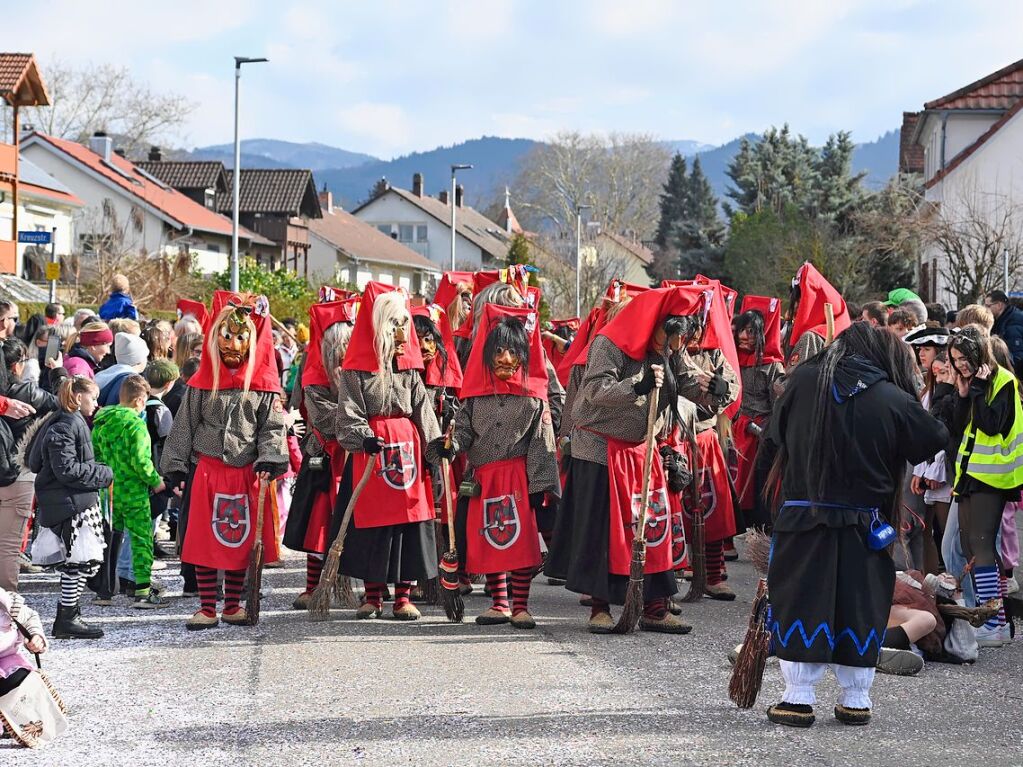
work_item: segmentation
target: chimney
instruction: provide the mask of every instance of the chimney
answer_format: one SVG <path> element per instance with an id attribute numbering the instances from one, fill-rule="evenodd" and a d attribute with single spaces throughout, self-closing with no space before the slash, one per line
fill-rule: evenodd
<path id="1" fill-rule="evenodd" d="M 321 207 L 325 213 L 332 214 L 334 208 L 333 203 L 332 192 L 325 187 L 322 190 L 319 194 L 319 199 Z"/>
<path id="2" fill-rule="evenodd" d="M 455 191 L 455 204 L 458 208 L 463 206 L 464 191 L 464 187 L 461 185 L 457 185 Z"/>
<path id="3" fill-rule="evenodd" d="M 90 139 L 89 144 L 90 150 L 101 157 L 104 161 L 109 162 L 112 150 L 112 139 L 106 135 L 104 131 L 96 131 Z"/>
<path id="4" fill-rule="evenodd" d="M 148 160 L 151 162 L 163 162 L 162 152 L 159 146 L 151 146 L 148 156 Z"/>
<path id="5" fill-rule="evenodd" d="M 417 172 L 413 175 L 412 186 L 412 193 L 419 198 L 423 197 L 424 178 L 422 174 Z"/>
<path id="6" fill-rule="evenodd" d="M 449 205 L 449 195 L 447 191 L 443 190 L 438 194 L 438 198 L 441 203 L 445 205 Z"/>

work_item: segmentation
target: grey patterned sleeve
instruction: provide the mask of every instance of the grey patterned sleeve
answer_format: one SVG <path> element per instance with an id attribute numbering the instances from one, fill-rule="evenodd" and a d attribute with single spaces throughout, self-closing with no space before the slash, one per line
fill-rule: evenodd
<path id="1" fill-rule="evenodd" d="M 531 429 L 531 436 L 527 456 L 527 475 L 530 494 L 542 492 L 550 492 L 559 496 L 561 491 L 553 423 L 547 407 L 541 403 L 540 409 L 536 412 Z"/>
<path id="2" fill-rule="evenodd" d="M 548 374 L 548 402 L 553 422 L 554 431 L 558 430 L 563 416 L 563 412 L 566 401 L 566 394 L 565 390 L 561 385 L 556 372 L 549 359 L 545 357 L 547 376 Z"/>
<path id="3" fill-rule="evenodd" d="M 475 398 L 468 398 L 462 402 L 460 407 L 455 416 L 453 423 L 452 444 L 456 452 L 466 452 L 473 446 L 475 435 L 472 424 L 473 405 Z"/>
<path id="4" fill-rule="evenodd" d="M 304 387 L 303 394 L 304 402 L 310 425 L 326 438 L 333 438 L 337 424 L 337 412 L 338 404 L 331 394 L 328 388 L 315 385 Z"/>
<path id="5" fill-rule="evenodd" d="M 272 392 L 261 393 L 258 405 L 257 430 L 256 437 L 257 457 L 255 463 L 280 465 L 288 463 L 288 451 L 286 439 L 287 433 L 283 407 L 280 401 L 280 395 Z"/>
<path id="6" fill-rule="evenodd" d="M 369 426 L 361 375 L 358 371 L 344 370 L 340 374 L 338 403 L 336 419 L 336 436 L 340 445 L 349 451 L 362 451 L 364 438 L 375 436 Z"/>
<path id="7" fill-rule="evenodd" d="M 591 344 L 587 360 L 587 364 L 576 400 L 576 406 L 590 404 L 605 407 L 637 408 L 645 413 L 646 407 L 646 397 L 637 395 L 634 388 L 643 375 L 642 367 L 636 375 L 621 380 L 619 376 L 625 367 L 625 354 L 604 336 L 597 336 Z"/>
<path id="8" fill-rule="evenodd" d="M 418 372 L 412 370 L 411 381 L 411 419 L 418 428 L 424 446 L 441 435 L 440 428 L 433 406 L 433 400 Z"/>
<path id="9" fill-rule="evenodd" d="M 179 473 L 187 474 L 190 469 L 194 434 L 201 416 L 202 391 L 186 386 L 170 433 L 165 442 L 161 456 L 160 472 L 164 475 Z"/>

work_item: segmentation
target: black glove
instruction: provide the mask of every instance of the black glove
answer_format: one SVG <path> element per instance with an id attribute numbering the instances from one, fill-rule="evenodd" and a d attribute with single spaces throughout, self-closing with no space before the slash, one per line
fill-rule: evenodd
<path id="1" fill-rule="evenodd" d="M 428 447 L 432 454 L 436 454 L 439 459 L 451 460 L 455 457 L 455 453 L 453 445 L 446 444 L 446 437 L 442 436 L 434 439 L 429 443 Z"/>
<path id="2" fill-rule="evenodd" d="M 692 481 L 692 475 L 689 471 L 686 460 L 669 446 L 665 445 L 660 448 L 660 452 L 669 490 L 674 493 L 681 493 Z"/>
<path id="3" fill-rule="evenodd" d="M 363 438 L 363 451 L 369 454 L 377 454 L 381 452 L 384 444 L 382 439 L 376 436 Z"/>
<path id="4" fill-rule="evenodd" d="M 729 386 L 727 381 L 719 374 L 715 373 L 709 384 L 708 390 L 711 395 L 717 398 L 721 398 L 727 396 L 729 392 Z"/>
<path id="5" fill-rule="evenodd" d="M 540 492 L 538 493 L 529 493 L 529 500 L 531 509 L 536 510 L 543 508 L 546 493 Z"/>
<path id="6" fill-rule="evenodd" d="M 172 472 L 163 477 L 166 488 L 173 490 L 182 487 L 187 481 L 187 474 L 183 472 Z"/>
<path id="7" fill-rule="evenodd" d="M 252 467 L 257 474 L 260 473 L 265 472 L 269 475 L 269 479 L 272 480 L 284 474 L 287 468 L 287 464 L 263 462 L 258 462 Z"/>
<path id="8" fill-rule="evenodd" d="M 648 395 L 655 385 L 655 376 L 652 367 L 648 365 L 645 369 L 643 377 L 634 386 L 634 392 L 639 396 Z"/>

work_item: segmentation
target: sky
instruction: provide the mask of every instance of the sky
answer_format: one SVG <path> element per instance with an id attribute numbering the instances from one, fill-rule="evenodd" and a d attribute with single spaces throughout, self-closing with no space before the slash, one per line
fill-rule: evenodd
<path id="1" fill-rule="evenodd" d="M 246 66 L 242 78 L 241 135 L 326 144 L 387 158 L 485 135 L 542 139 L 560 130 L 641 132 L 661 138 L 717 144 L 785 122 L 817 144 L 837 130 L 851 130 L 855 142 L 869 141 L 901 124 L 901 114 L 1022 58 L 1023 3 L 903 0 L 802 0 L 687 2 L 668 0 L 342 0 L 307 2 L 248 0 L 192 0 L 117 2 L 110 0 L 35 0 L 6 7 L 0 50 L 34 52 L 43 67 L 54 58 L 71 64 L 106 63 L 127 66 L 135 78 L 157 89 L 184 94 L 197 105 L 186 125 L 168 143 L 189 148 L 233 140 L 233 55 L 269 57 L 271 63 Z"/>

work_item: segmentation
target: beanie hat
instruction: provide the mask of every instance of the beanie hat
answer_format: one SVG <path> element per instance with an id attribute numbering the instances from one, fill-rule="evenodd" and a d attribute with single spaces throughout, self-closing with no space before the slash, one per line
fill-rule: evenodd
<path id="1" fill-rule="evenodd" d="M 890 291 L 884 305 L 890 307 L 897 307 L 910 300 L 917 301 L 921 300 L 917 294 L 906 288 L 898 288 Z"/>
<path id="2" fill-rule="evenodd" d="M 116 334 L 114 342 L 116 363 L 134 366 L 146 363 L 149 352 L 148 347 L 141 337 L 122 332 Z"/>
<path id="3" fill-rule="evenodd" d="M 104 344 L 109 344 L 113 342 L 113 335 L 109 329 L 104 325 L 101 329 L 81 331 L 79 335 L 79 343 L 83 346 L 98 346 Z"/>

